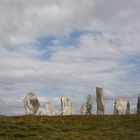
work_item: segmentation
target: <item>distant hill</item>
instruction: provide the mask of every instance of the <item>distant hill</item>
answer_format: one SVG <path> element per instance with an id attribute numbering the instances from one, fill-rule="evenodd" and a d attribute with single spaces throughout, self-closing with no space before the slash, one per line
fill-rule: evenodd
<path id="1" fill-rule="evenodd" d="M 140 140 L 140 115 L 121 115 L 117 116 L 113 115 L 107 115 L 99 116 L 95 115 L 87 116 L 82 116 L 78 115 L 80 116 L 54 116 L 50 117 L 44 116 L 12 116 L 14 117 L 2 116 L 0 118 L 0 140 Z"/>

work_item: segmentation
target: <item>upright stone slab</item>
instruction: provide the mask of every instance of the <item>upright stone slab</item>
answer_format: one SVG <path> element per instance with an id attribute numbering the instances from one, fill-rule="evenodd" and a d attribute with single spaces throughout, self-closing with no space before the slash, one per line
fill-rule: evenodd
<path id="1" fill-rule="evenodd" d="M 138 98 L 137 105 L 137 114 L 140 114 L 140 93 Z"/>
<path id="2" fill-rule="evenodd" d="M 130 104 L 128 100 L 127 105 L 126 114 L 130 114 Z"/>
<path id="3" fill-rule="evenodd" d="M 26 97 L 23 99 L 25 111 L 26 111 L 26 115 L 32 114 L 33 115 L 37 114 L 37 111 L 40 105 L 39 100 L 38 100 L 36 95 L 32 92 L 28 93 Z"/>
<path id="4" fill-rule="evenodd" d="M 84 104 L 82 104 L 80 111 L 81 115 L 86 115 L 86 105 Z"/>
<path id="5" fill-rule="evenodd" d="M 93 99 L 92 95 L 89 94 L 87 97 L 86 108 L 86 115 L 91 115 L 92 114 L 93 104 Z"/>
<path id="6" fill-rule="evenodd" d="M 128 100 L 124 97 L 120 97 L 116 98 L 114 105 L 114 114 L 118 115 L 121 114 L 128 114 L 126 113 L 130 112 L 130 106 Z"/>
<path id="7" fill-rule="evenodd" d="M 97 114 L 99 115 L 103 115 L 104 113 L 104 109 L 103 96 L 103 88 L 96 87 L 96 94 L 97 108 Z"/>
<path id="8" fill-rule="evenodd" d="M 74 115 L 75 113 L 75 107 L 74 103 L 71 102 L 71 115 Z"/>
<path id="9" fill-rule="evenodd" d="M 49 116 L 53 116 L 54 114 L 54 103 L 50 102 L 47 102 L 45 105 L 46 115 Z"/>
<path id="10" fill-rule="evenodd" d="M 117 104 L 115 100 L 114 105 L 114 115 L 118 115 L 118 111 L 116 107 L 116 103 Z"/>
<path id="11" fill-rule="evenodd" d="M 73 115 L 74 111 L 74 105 L 70 100 L 68 97 L 63 96 L 62 98 L 61 96 L 61 107 L 62 115 Z"/>

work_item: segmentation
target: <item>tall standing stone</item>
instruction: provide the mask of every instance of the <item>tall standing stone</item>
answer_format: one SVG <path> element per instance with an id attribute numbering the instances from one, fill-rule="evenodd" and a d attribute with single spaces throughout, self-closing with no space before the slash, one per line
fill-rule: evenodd
<path id="1" fill-rule="evenodd" d="M 93 99 L 92 95 L 89 94 L 87 97 L 86 108 L 86 115 L 91 115 L 92 114 L 93 104 Z"/>
<path id="2" fill-rule="evenodd" d="M 38 100 L 36 95 L 32 92 L 28 93 L 26 97 L 23 99 L 25 111 L 26 111 L 26 115 L 32 114 L 33 115 L 37 114 L 37 111 L 40 105 L 39 100 Z"/>
<path id="3" fill-rule="evenodd" d="M 130 105 L 128 101 L 125 97 L 119 97 L 115 100 L 114 107 L 114 113 L 115 115 L 124 114 L 128 114 L 126 113 L 130 112 Z"/>
<path id="4" fill-rule="evenodd" d="M 140 93 L 138 98 L 137 105 L 137 114 L 140 114 Z"/>
<path id="5" fill-rule="evenodd" d="M 45 105 L 46 115 L 49 116 L 53 116 L 54 114 L 54 103 L 50 102 L 47 102 Z"/>
<path id="6" fill-rule="evenodd" d="M 96 94 L 97 108 L 97 114 L 99 115 L 103 115 L 104 113 L 104 109 L 103 96 L 103 88 L 96 87 Z"/>
<path id="7" fill-rule="evenodd" d="M 70 100 L 68 97 L 62 96 L 61 99 L 61 107 L 62 115 L 73 115 L 75 111 L 74 109 L 74 105 Z"/>

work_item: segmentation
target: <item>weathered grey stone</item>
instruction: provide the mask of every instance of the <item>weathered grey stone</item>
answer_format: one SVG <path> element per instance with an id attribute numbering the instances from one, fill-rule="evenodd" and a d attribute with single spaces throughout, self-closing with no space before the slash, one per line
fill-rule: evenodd
<path id="1" fill-rule="evenodd" d="M 86 115 L 91 115 L 92 113 L 93 103 L 93 99 L 92 95 L 89 94 L 87 97 L 86 108 Z"/>
<path id="2" fill-rule="evenodd" d="M 137 114 L 140 114 L 140 93 L 138 98 L 137 105 Z"/>
<path id="3" fill-rule="evenodd" d="M 130 114 L 130 104 L 128 100 L 127 105 L 126 114 Z"/>
<path id="4" fill-rule="evenodd" d="M 31 92 L 29 93 L 28 93 L 26 97 L 23 99 L 25 111 L 26 111 L 26 115 L 31 114 L 35 115 L 36 113 L 37 115 L 37 111 L 40 105 L 39 100 L 38 100 L 36 95 L 32 92 Z"/>
<path id="5" fill-rule="evenodd" d="M 74 115 L 75 113 L 75 108 L 74 103 L 71 102 L 71 115 Z"/>
<path id="6" fill-rule="evenodd" d="M 86 113 L 86 105 L 84 104 L 83 103 L 80 110 L 81 114 L 81 115 L 85 115 Z"/>
<path id="7" fill-rule="evenodd" d="M 70 100 L 68 97 L 63 96 L 62 98 L 61 96 L 61 107 L 62 115 L 73 115 L 75 111 L 74 109 L 74 105 Z"/>
<path id="8" fill-rule="evenodd" d="M 96 94 L 97 108 L 97 114 L 99 115 L 103 115 L 105 110 L 104 104 L 103 101 L 103 88 L 96 87 Z"/>
<path id="9" fill-rule="evenodd" d="M 114 107 L 114 113 L 115 115 L 124 114 L 128 114 L 126 113 L 130 112 L 130 105 L 127 99 L 123 97 L 119 97 L 115 100 Z"/>
<path id="10" fill-rule="evenodd" d="M 47 102 L 45 105 L 46 115 L 49 116 L 53 116 L 54 114 L 54 103 L 50 102 Z"/>
<path id="11" fill-rule="evenodd" d="M 116 100 L 114 103 L 114 115 L 117 115 L 118 113 L 118 111 L 116 107 Z"/>

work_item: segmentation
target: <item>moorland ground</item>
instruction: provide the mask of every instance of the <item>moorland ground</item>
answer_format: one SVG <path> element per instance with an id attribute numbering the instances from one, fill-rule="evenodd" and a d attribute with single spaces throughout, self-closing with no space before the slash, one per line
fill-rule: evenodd
<path id="1" fill-rule="evenodd" d="M 99 116 L 95 115 L 85 116 L 76 115 L 72 116 L 50 116 L 52 117 L 46 116 L 1 116 L 0 119 L 0 140 L 140 140 L 140 115 L 117 115 L 119 116 L 111 115 L 105 115 Z"/>

